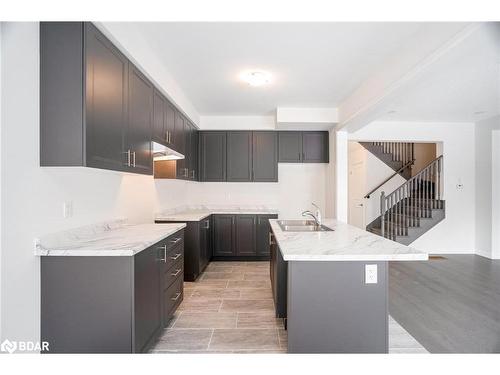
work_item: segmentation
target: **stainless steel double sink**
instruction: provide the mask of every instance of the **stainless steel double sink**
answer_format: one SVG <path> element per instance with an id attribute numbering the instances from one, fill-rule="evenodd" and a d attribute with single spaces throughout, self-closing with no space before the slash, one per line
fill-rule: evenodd
<path id="1" fill-rule="evenodd" d="M 330 231 L 334 230 L 322 225 L 318 225 L 315 221 L 311 220 L 278 220 L 277 222 L 283 231 L 290 232 L 315 232 Z"/>

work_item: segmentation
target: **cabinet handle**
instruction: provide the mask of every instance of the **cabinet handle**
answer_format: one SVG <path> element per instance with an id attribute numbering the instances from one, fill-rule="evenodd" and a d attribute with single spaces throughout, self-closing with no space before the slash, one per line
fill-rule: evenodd
<path id="1" fill-rule="evenodd" d="M 136 151 L 132 152 L 133 160 L 132 166 L 135 168 L 136 166 L 136 152 L 134 152 Z"/>
<path id="2" fill-rule="evenodd" d="M 277 243 L 274 241 L 274 237 L 272 233 L 272 232 L 269 232 L 269 243 L 270 245 L 274 245 Z"/>
<path id="3" fill-rule="evenodd" d="M 174 277 L 178 275 L 182 270 L 183 269 L 177 269 L 175 273 L 171 273 L 171 276 L 175 276 Z"/>
<path id="4" fill-rule="evenodd" d="M 126 152 L 125 153 L 127 156 L 127 163 L 125 163 L 125 165 L 130 167 L 131 163 L 131 151 L 129 150 Z"/>
<path id="5" fill-rule="evenodd" d="M 171 133 L 172 132 L 168 131 L 168 143 L 171 143 Z"/>
<path id="6" fill-rule="evenodd" d="M 169 241 L 173 244 L 175 244 L 179 242 L 182 238 L 178 237 L 180 238 L 177 238 L 174 240 Z"/>
<path id="7" fill-rule="evenodd" d="M 166 263 L 167 259 L 167 246 L 166 245 L 158 247 L 159 250 L 163 250 L 163 258 L 162 258 L 158 260 L 161 261 L 165 263 Z"/>
<path id="8" fill-rule="evenodd" d="M 171 298 L 172 301 L 177 301 L 181 295 L 181 292 L 178 292 L 174 298 Z"/>
<path id="9" fill-rule="evenodd" d="M 176 254 L 174 257 L 170 257 L 172 260 L 176 260 L 183 254 L 177 253 Z"/>
<path id="10" fill-rule="evenodd" d="M 210 223 L 208 219 L 205 223 L 206 223 L 205 229 L 209 229 L 210 227 Z"/>

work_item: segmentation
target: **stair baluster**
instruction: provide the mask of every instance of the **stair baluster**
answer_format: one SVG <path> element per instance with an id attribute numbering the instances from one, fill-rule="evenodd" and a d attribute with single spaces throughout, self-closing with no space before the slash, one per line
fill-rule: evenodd
<path id="1" fill-rule="evenodd" d="M 443 157 L 441 156 L 434 160 L 418 173 L 388 195 L 382 192 L 380 198 L 380 232 L 383 237 L 395 240 L 399 237 L 409 235 L 409 228 L 420 226 L 420 222 L 422 218 L 432 218 L 433 209 L 440 209 L 445 208 L 441 199 L 441 187 L 442 185 L 441 176 Z M 413 152 L 410 147 L 407 156 L 412 157 Z M 406 146 L 402 146 L 402 156 L 405 152 Z"/>

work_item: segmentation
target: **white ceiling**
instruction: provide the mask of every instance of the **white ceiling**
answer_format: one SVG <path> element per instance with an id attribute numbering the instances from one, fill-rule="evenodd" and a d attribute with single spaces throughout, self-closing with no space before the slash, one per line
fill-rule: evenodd
<path id="1" fill-rule="evenodd" d="M 335 107 L 381 66 L 387 58 L 397 53 L 399 47 L 430 25 L 423 23 L 131 23 L 127 23 L 125 27 L 133 27 L 157 54 L 201 115 L 269 115 L 279 107 Z M 255 68 L 267 70 L 274 75 L 274 83 L 266 87 L 253 88 L 239 81 L 238 75 L 242 70 Z"/>
<path id="2" fill-rule="evenodd" d="M 443 56 L 418 77 L 401 95 L 384 109 L 382 120 L 473 122 L 500 114 L 500 23 L 488 23 L 480 27 L 466 39 Z M 473 113 L 478 111 L 485 112 L 480 114 Z M 388 111 L 397 111 L 389 115 Z"/>

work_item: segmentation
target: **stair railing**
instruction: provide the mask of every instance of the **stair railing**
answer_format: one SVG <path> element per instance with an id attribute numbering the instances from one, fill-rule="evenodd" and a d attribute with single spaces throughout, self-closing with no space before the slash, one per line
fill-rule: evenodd
<path id="1" fill-rule="evenodd" d="M 421 218 L 427 218 L 431 217 L 433 208 L 441 208 L 442 171 L 443 165 L 443 156 L 440 156 L 427 165 L 418 173 L 400 186 L 386 197 L 385 192 L 381 192 L 380 203 L 381 235 L 394 241 L 397 236 L 401 236 L 408 235 L 408 228 L 418 225 Z"/>
<path id="2" fill-rule="evenodd" d="M 404 165 L 409 162 L 414 160 L 414 143 L 404 142 L 372 142 L 373 145 L 381 147 L 382 151 L 387 154 L 392 154 L 392 161 L 400 161 Z"/>

